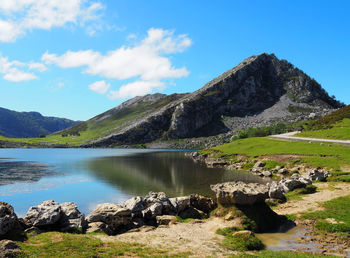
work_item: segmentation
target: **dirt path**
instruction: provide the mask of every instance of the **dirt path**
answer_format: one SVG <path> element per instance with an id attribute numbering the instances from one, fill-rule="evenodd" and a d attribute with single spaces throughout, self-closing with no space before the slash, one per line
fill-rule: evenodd
<path id="1" fill-rule="evenodd" d="M 340 197 L 350 195 L 350 184 L 342 183 L 314 183 L 318 188 L 319 191 L 313 194 L 307 195 L 301 200 L 291 200 L 286 203 L 282 204 L 273 210 L 277 213 L 282 215 L 289 214 L 294 214 L 304 212 L 310 210 L 317 210 L 321 209 L 320 204 L 321 203 Z"/>
<path id="2" fill-rule="evenodd" d="M 197 220 L 187 223 L 179 223 L 168 226 L 161 226 L 150 231 L 146 232 L 134 232 L 113 236 L 98 235 L 96 236 L 105 242 L 113 241 L 134 242 L 145 244 L 151 247 L 169 250 L 170 253 L 191 252 L 191 256 L 199 257 L 216 256 L 220 257 L 232 253 L 228 250 L 220 246 L 223 236 L 216 234 L 215 231 L 220 228 L 237 226 L 234 221 L 225 221 L 224 219 L 215 217 L 205 220 Z"/>
<path id="3" fill-rule="evenodd" d="M 301 137 L 293 136 L 296 134 L 301 132 L 298 131 L 294 131 L 296 132 L 291 132 L 283 134 L 278 135 L 274 135 L 268 136 L 269 138 L 294 141 L 299 141 L 318 142 L 324 142 L 333 143 L 337 144 L 350 145 L 350 140 L 341 140 L 327 139 L 313 138 Z"/>

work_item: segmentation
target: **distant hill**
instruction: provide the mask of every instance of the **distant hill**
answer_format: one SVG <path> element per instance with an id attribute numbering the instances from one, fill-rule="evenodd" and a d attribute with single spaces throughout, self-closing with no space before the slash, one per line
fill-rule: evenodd
<path id="1" fill-rule="evenodd" d="M 161 94 L 148 95 L 134 98 L 123 103 L 117 107 L 76 126 L 60 132 L 67 135 L 77 135 L 82 141 L 84 147 L 108 147 L 148 143 L 158 141 L 178 140 L 187 138 L 206 137 L 232 133 L 237 129 L 244 129 L 274 124 L 278 122 L 284 122 L 288 123 L 326 115 L 344 105 L 333 98 L 313 79 L 287 61 L 278 59 L 275 55 L 263 53 L 257 56 L 249 57 L 233 69 L 227 71 L 205 85 L 200 89 L 192 93 L 167 95 Z"/>
<path id="2" fill-rule="evenodd" d="M 0 108 L 0 135 L 8 137 L 20 138 L 33 137 L 37 137 L 40 135 L 47 135 L 57 131 L 62 130 L 75 125 L 79 123 L 68 119 L 52 117 L 46 117 L 37 112 L 18 112 L 2 108 Z"/>

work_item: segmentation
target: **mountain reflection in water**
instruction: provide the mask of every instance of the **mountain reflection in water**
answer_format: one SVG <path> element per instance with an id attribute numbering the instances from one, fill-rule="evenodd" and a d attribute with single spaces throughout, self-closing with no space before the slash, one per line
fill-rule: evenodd
<path id="1" fill-rule="evenodd" d="M 86 164 L 87 170 L 94 176 L 116 187 L 126 193 L 132 195 L 144 195 L 151 191 L 163 191 L 169 196 L 179 196 L 197 193 L 208 196 L 213 196 L 209 186 L 216 183 L 228 181 L 233 181 L 256 182 L 264 183 L 265 181 L 258 177 L 248 173 L 240 171 L 230 171 L 219 168 L 208 168 L 202 164 L 194 163 L 191 158 L 185 156 L 183 152 L 155 152 L 153 153 L 142 153 L 126 156 L 107 157 L 89 160 Z"/>

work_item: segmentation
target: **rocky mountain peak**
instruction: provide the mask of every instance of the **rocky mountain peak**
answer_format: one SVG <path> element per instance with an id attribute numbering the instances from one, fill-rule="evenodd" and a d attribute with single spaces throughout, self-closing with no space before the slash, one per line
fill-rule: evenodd
<path id="1" fill-rule="evenodd" d="M 94 142 L 93 145 L 114 145 L 150 142 L 156 140 L 179 139 L 197 137 L 204 137 L 233 132 L 233 130 L 268 125 L 278 122 L 293 122 L 308 118 L 311 112 L 321 116 L 341 106 L 339 102 L 330 97 L 326 91 L 313 79 L 285 60 L 280 60 L 273 54 L 262 53 L 262 54 L 246 58 L 239 64 L 206 84 L 198 90 L 192 93 L 180 95 L 175 94 L 168 96 L 161 94 L 148 95 L 134 98 L 122 104 L 115 109 L 122 109 L 131 105 L 139 105 L 145 101 L 156 103 L 166 103 L 162 105 L 158 105 L 145 115 L 139 117 L 126 123 L 118 130 Z M 173 99 L 168 98 L 174 95 Z"/>

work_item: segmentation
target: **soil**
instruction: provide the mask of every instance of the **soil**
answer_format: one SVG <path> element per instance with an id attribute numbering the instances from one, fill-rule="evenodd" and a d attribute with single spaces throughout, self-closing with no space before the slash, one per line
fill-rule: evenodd
<path id="1" fill-rule="evenodd" d="M 237 223 L 233 220 L 227 221 L 222 218 L 213 217 L 206 220 L 196 220 L 186 223 L 178 223 L 167 226 L 160 226 L 156 228 L 148 227 L 143 228 L 138 232 L 125 233 L 117 236 L 95 235 L 105 242 L 113 241 L 134 242 L 141 243 L 151 247 L 165 249 L 170 251 L 170 253 L 191 252 L 193 256 L 199 257 L 214 256 L 222 256 L 225 254 L 230 254 L 235 253 L 224 248 L 220 244 L 224 237 L 215 233 L 216 230 L 220 228 L 237 226 Z"/>
<path id="2" fill-rule="evenodd" d="M 339 197 L 346 196 L 350 195 L 350 189 L 349 184 L 343 183 L 314 183 L 314 185 L 318 187 L 318 191 L 315 193 L 307 195 L 301 200 L 291 200 L 285 203 L 278 206 L 274 211 L 279 214 L 283 215 L 288 214 L 294 214 L 301 213 L 307 211 L 311 211 L 323 209 L 319 204 Z"/>

